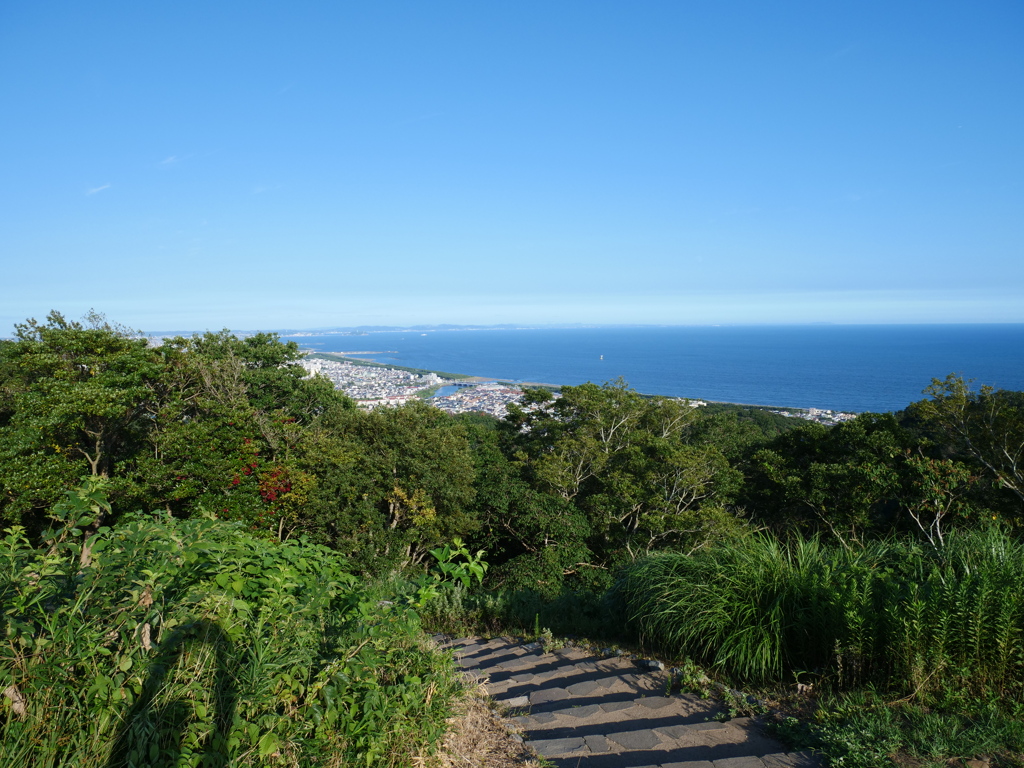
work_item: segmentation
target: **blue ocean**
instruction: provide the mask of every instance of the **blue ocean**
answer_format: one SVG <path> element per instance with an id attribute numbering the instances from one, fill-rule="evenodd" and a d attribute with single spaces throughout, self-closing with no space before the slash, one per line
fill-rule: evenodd
<path id="1" fill-rule="evenodd" d="M 1003 389 L 1024 390 L 1024 324 L 962 325 L 860 325 L 675 327 L 614 327 L 555 329 L 384 332 L 358 336 L 335 335 L 284 337 L 314 351 L 348 352 L 383 363 L 518 381 L 567 385 L 623 379 L 638 392 L 736 403 L 829 409 L 854 412 L 900 410 L 921 396 L 931 380 L 952 373 Z"/>

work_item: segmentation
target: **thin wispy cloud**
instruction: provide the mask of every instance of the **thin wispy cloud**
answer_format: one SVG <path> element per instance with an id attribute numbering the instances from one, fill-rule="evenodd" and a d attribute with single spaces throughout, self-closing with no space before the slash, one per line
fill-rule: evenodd
<path id="1" fill-rule="evenodd" d="M 111 188 L 112 184 L 107 184 L 86 190 L 86 195 L 89 196 L 96 194 L 107 189 Z"/>
<path id="2" fill-rule="evenodd" d="M 162 166 L 167 166 L 175 164 L 179 162 L 181 158 L 175 155 L 171 155 L 164 159 L 158 164 Z"/>

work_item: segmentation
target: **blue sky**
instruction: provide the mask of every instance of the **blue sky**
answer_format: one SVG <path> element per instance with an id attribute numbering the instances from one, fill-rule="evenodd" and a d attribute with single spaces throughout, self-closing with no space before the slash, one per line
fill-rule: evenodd
<path id="1" fill-rule="evenodd" d="M 0 96 L 4 150 L 0 166 L 0 331 L 54 308 L 76 318 L 93 306 L 114 321 L 146 330 L 288 328 L 413 323 L 561 323 L 1024 322 L 1024 5 L 1018 2 L 733 2 L 557 0 L 506 2 L 145 2 L 35 3 L 11 0 L 0 7 Z"/>

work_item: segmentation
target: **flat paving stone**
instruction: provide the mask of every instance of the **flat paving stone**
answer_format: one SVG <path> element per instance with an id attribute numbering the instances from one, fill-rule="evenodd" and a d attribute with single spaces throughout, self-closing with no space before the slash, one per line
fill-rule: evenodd
<path id="1" fill-rule="evenodd" d="M 570 738 L 551 739 L 531 740 L 524 743 L 544 757 L 549 757 L 576 752 L 586 748 L 585 742 L 583 738 L 575 737 Z"/>
<path id="2" fill-rule="evenodd" d="M 599 753 L 612 751 L 613 747 L 604 736 L 596 734 L 584 736 L 584 741 L 592 753 Z"/>
<path id="3" fill-rule="evenodd" d="M 596 691 L 601 689 L 601 687 L 597 682 L 591 681 L 582 682 L 570 685 L 566 689 L 569 693 L 575 696 L 581 696 L 588 695 Z"/>
<path id="4" fill-rule="evenodd" d="M 547 689 L 542 689 L 529 694 L 530 703 L 533 705 L 564 700 L 569 698 L 570 694 L 564 689 L 560 688 L 551 688 Z"/>
<path id="5" fill-rule="evenodd" d="M 529 706 L 529 699 L 526 695 L 503 699 L 498 700 L 502 705 L 513 708 L 517 708 Z"/>
<path id="6" fill-rule="evenodd" d="M 765 768 L 765 764 L 759 757 L 753 756 L 744 756 L 740 757 L 732 757 L 713 761 L 714 768 Z"/>
<path id="7" fill-rule="evenodd" d="M 537 713 L 538 714 L 516 716 L 512 721 L 525 730 L 536 728 L 539 726 L 549 724 L 555 721 L 556 715 L 552 713 Z"/>
<path id="8" fill-rule="evenodd" d="M 530 660 L 519 658 L 518 658 L 502 662 L 499 666 L 505 669 L 520 669 L 533 665 Z"/>
<path id="9" fill-rule="evenodd" d="M 710 721 L 706 722 L 694 723 L 684 726 L 687 728 L 694 731 L 701 731 L 722 730 L 730 727 L 728 724 L 715 721 Z"/>
<path id="10" fill-rule="evenodd" d="M 662 763 L 661 768 L 715 768 L 714 764 L 710 761 L 700 760 L 694 761 L 687 761 L 667 763 Z"/>
<path id="11" fill-rule="evenodd" d="M 694 732 L 686 725 L 682 724 L 676 724 L 678 725 L 658 726 L 655 727 L 656 730 L 671 739 L 678 740 L 686 739 L 692 737 Z"/>
<path id="12" fill-rule="evenodd" d="M 661 740 L 654 731 L 646 729 L 633 731 L 622 731 L 605 734 L 607 739 L 611 740 L 625 748 L 631 750 L 643 750 L 652 749 L 661 745 Z"/>
<path id="13" fill-rule="evenodd" d="M 520 649 L 502 647 L 504 648 L 486 649 L 481 653 L 472 657 L 480 663 L 492 666 L 516 658 L 521 658 L 526 655 Z"/>
<path id="14" fill-rule="evenodd" d="M 560 715 L 583 719 L 590 718 L 599 713 L 604 713 L 599 705 L 593 704 L 577 707 L 572 707 L 561 711 Z"/>
<path id="15" fill-rule="evenodd" d="M 533 676 L 536 682 L 544 682 L 560 676 L 558 670 L 546 670 L 548 671 L 535 672 Z"/>
<path id="16" fill-rule="evenodd" d="M 621 702 L 613 702 L 603 703 L 599 705 L 604 712 L 616 712 L 632 708 L 635 704 L 631 701 L 623 701 Z"/>

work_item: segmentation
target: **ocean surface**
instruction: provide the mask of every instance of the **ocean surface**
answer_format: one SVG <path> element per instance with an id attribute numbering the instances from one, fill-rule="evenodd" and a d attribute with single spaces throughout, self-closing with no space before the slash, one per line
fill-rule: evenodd
<path id="1" fill-rule="evenodd" d="M 558 329 L 381 332 L 358 336 L 329 335 L 282 337 L 296 341 L 303 349 L 350 353 L 382 363 L 511 380 L 566 385 L 622 379 L 638 392 L 736 403 L 829 409 L 853 412 L 898 410 L 923 397 L 922 390 L 934 379 L 953 373 L 1004 389 L 1024 390 L 1024 324 L 976 325 L 861 325 L 674 327 L 617 327 Z"/>

